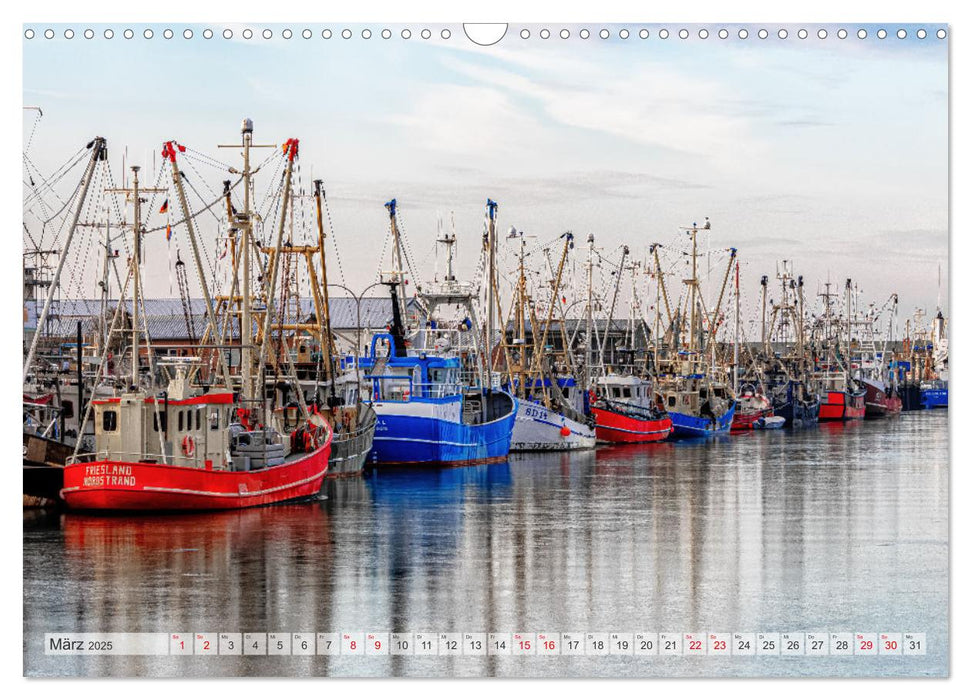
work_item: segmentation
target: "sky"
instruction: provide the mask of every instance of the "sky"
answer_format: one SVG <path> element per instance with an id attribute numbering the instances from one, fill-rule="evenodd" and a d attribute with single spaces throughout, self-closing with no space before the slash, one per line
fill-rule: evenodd
<path id="1" fill-rule="evenodd" d="M 703 40 L 691 24 L 689 39 L 659 37 L 660 25 L 635 25 L 625 40 L 618 25 L 550 25 L 551 38 L 541 39 L 541 25 L 512 25 L 498 45 L 483 48 L 469 41 L 459 25 L 429 26 L 432 38 L 401 38 L 402 25 L 389 25 L 391 39 L 380 38 L 381 25 L 340 25 L 324 40 L 321 25 L 311 25 L 313 38 L 282 38 L 283 25 L 261 25 L 251 40 L 242 38 L 242 25 L 229 25 L 234 37 L 202 37 L 203 25 L 189 25 L 195 36 L 162 38 L 163 25 L 134 25 L 134 39 L 122 38 L 123 25 L 92 25 L 96 38 L 63 38 L 63 27 L 55 25 L 56 37 L 24 39 L 24 104 L 43 108 L 43 118 L 24 110 L 24 138 L 31 163 L 42 173 L 51 173 L 96 134 L 107 138 L 115 179 L 121 181 L 122 164 L 141 164 L 151 181 L 160 168 L 160 143 L 173 138 L 222 162 L 238 165 L 238 152 L 215 147 L 238 141 L 241 118 L 255 120 L 255 142 L 277 144 L 296 136 L 301 144 L 297 188 L 306 193 L 315 177 L 325 180 L 330 218 L 327 226 L 340 257 L 336 279 L 358 292 L 388 268 L 386 201 L 395 197 L 419 279 L 432 278 L 438 219 L 455 217 L 460 276 L 475 276 L 486 198 L 499 201 L 499 228 L 525 231 L 530 246 L 541 246 L 569 230 L 577 236 L 572 265 L 581 268 L 589 232 L 604 258 L 615 261 L 624 243 L 635 260 L 644 260 L 650 243 L 661 242 L 674 273 L 683 262 L 684 227 L 709 217 L 713 227 L 701 246 L 710 252 L 711 284 L 719 283 L 726 247 L 738 248 L 745 312 L 756 314 L 759 276 L 775 274 L 777 260 L 791 260 L 812 295 L 823 281 L 855 280 L 863 300 L 880 304 L 897 292 L 902 318 L 918 307 L 948 306 L 948 40 L 935 38 L 936 25 L 918 40 L 915 25 L 903 25 L 908 37 L 877 39 L 878 25 L 849 25 L 845 40 L 830 25 L 823 40 L 813 24 L 806 39 L 796 36 L 801 25 L 785 25 L 789 37 L 778 39 L 779 25 L 766 25 L 769 38 L 738 38 L 736 25 L 720 40 L 715 24 Z M 155 235 L 146 242 L 146 292 L 152 296 L 176 296 L 173 243 Z M 86 237 L 71 268 L 79 279 L 76 293 L 94 296 L 93 244 Z M 191 178 L 203 196 L 220 190 L 229 173 L 197 163 Z M 218 251 L 225 227 L 212 216 L 198 220 L 207 250 Z M 272 190 L 278 182 L 268 170 L 256 189 Z M 301 220 L 310 223 L 309 203 L 296 203 Z M 165 224 L 155 207 L 149 226 Z M 33 211 L 24 220 L 37 227 Z"/>

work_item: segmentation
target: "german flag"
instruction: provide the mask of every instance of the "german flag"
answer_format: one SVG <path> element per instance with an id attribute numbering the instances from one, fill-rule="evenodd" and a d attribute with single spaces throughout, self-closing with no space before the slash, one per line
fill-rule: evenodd
<path id="1" fill-rule="evenodd" d="M 162 214 L 166 213 L 168 210 L 169 202 L 167 198 L 163 203 L 160 208 L 159 213 Z"/>

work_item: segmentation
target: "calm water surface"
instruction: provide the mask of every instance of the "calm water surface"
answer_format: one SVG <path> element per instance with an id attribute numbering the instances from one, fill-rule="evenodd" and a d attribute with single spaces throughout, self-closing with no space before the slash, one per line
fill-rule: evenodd
<path id="1" fill-rule="evenodd" d="M 192 676 L 273 675 L 562 676 L 945 675 L 948 670 L 948 431 L 946 410 L 792 432 L 767 432 L 707 442 L 604 448 L 581 454 L 513 456 L 506 464 L 444 470 L 379 470 L 368 477 L 328 482 L 326 501 L 217 514 L 128 519 L 24 511 L 25 671 L 28 675 L 133 675 Z M 757 632 L 927 632 L 925 657 L 299 657 L 48 657 L 41 650 L 44 632 L 369 632 Z"/>

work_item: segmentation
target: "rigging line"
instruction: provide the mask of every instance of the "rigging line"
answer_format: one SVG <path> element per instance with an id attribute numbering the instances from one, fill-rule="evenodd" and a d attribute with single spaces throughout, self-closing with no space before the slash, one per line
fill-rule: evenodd
<path id="1" fill-rule="evenodd" d="M 49 223 L 60 215 L 77 195 L 81 188 L 84 178 L 82 177 L 78 182 L 74 190 L 68 199 L 64 201 L 60 209 L 50 217 L 42 222 L 45 225 Z"/>
<path id="2" fill-rule="evenodd" d="M 405 228 L 404 223 L 399 211 L 397 218 L 398 222 L 398 226 L 404 246 L 405 261 L 409 270 L 414 278 L 417 286 L 423 289 L 424 285 L 422 278 L 412 262 L 412 254 L 410 241 Z M 406 295 L 406 289 L 401 291 Z"/>
<path id="3" fill-rule="evenodd" d="M 206 186 L 209 190 L 212 195 L 216 197 L 217 193 L 213 189 L 206 178 L 205 179 L 195 166 L 191 162 L 187 162 L 189 167 L 192 171 Z M 185 180 L 189 183 L 188 179 Z"/>
<path id="4" fill-rule="evenodd" d="M 193 216 L 193 220 L 202 213 L 209 210 L 218 204 L 224 204 L 224 198 L 221 194 L 219 197 L 204 208 L 197 211 Z M 149 229 L 145 229 L 143 233 L 153 233 L 159 231 L 164 230 L 165 226 L 164 225 Z M 179 220 L 172 223 L 173 228 L 185 223 L 188 217 L 184 217 Z M 240 178 L 230 186 L 230 191 L 231 191 L 242 182 L 242 175 Z"/>
<path id="5" fill-rule="evenodd" d="M 26 153 L 22 154 L 23 159 L 34 171 L 38 177 L 42 180 L 41 185 L 53 191 L 53 184 L 55 184 L 68 174 L 79 163 L 85 159 L 87 148 L 82 147 L 50 175 L 45 177 L 38 166 L 32 161 Z M 30 196 L 23 201 L 25 205 L 29 202 Z"/>
<path id="6" fill-rule="evenodd" d="M 25 151 L 29 151 L 33 138 L 40 121 L 42 117 L 42 112 L 38 111 L 38 113 L 35 118 L 34 123 L 29 136 L 26 144 L 23 150 Z"/>
<path id="7" fill-rule="evenodd" d="M 268 190 L 264 195 L 263 200 L 256 209 L 262 220 L 266 220 L 266 215 L 273 206 L 273 200 L 279 197 L 282 187 L 283 174 L 279 171 L 286 158 L 280 157 L 276 163 L 276 167 L 271 174 L 268 182 L 275 182 L 279 180 L 280 184 L 272 190 Z M 265 211 L 260 210 L 265 207 Z"/>
<path id="8" fill-rule="evenodd" d="M 187 147 L 185 147 L 186 149 L 183 153 L 185 156 L 214 167 L 218 167 L 229 172 L 232 169 L 230 165 L 221 161 L 210 155 L 204 152 Z"/>
<path id="9" fill-rule="evenodd" d="M 24 231 L 30 241 L 32 245 L 35 250 L 40 250 L 40 248 L 37 244 L 29 230 L 25 222 L 23 224 Z"/>

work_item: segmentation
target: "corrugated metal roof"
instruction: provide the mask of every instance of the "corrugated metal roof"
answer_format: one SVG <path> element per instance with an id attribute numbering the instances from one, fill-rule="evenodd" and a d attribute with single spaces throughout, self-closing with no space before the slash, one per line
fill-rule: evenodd
<path id="1" fill-rule="evenodd" d="M 89 299 L 53 301 L 48 318 L 48 332 L 51 337 L 75 337 L 77 320 L 82 320 L 82 331 L 88 335 L 98 327 L 102 301 Z M 180 341 L 189 340 L 182 301 L 178 298 L 144 299 L 145 320 L 150 337 L 157 340 Z M 392 316 L 391 300 L 387 297 L 364 297 L 360 304 L 360 326 L 365 329 L 383 328 L 390 323 Z M 336 331 L 355 330 L 358 326 L 358 314 L 357 303 L 353 298 L 344 296 L 330 296 L 331 327 Z M 207 322 L 204 298 L 189 299 L 190 319 L 197 339 L 205 332 Z M 44 302 L 27 305 L 27 319 L 24 324 L 25 328 L 34 328 Z M 300 320 L 313 319 L 315 311 L 312 299 L 300 299 Z M 234 317 L 231 338 L 239 338 L 238 321 Z M 117 307 L 116 300 L 108 303 L 109 320 Z M 132 308 L 131 300 L 125 300 L 126 313 L 131 314 Z M 409 309 L 414 308 L 414 299 L 408 302 Z"/>

